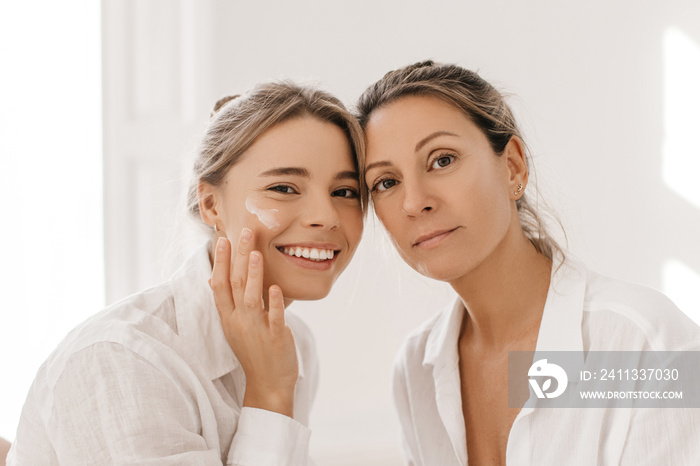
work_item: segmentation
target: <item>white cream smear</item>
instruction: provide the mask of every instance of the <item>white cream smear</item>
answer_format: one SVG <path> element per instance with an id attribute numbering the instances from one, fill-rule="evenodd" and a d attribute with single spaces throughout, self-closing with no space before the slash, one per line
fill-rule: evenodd
<path id="1" fill-rule="evenodd" d="M 279 222 L 276 220 L 275 215 L 279 212 L 278 209 L 262 209 L 257 206 L 254 201 L 247 197 L 245 204 L 246 209 L 252 214 L 256 216 L 260 222 L 267 228 L 275 232 L 280 226 Z"/>

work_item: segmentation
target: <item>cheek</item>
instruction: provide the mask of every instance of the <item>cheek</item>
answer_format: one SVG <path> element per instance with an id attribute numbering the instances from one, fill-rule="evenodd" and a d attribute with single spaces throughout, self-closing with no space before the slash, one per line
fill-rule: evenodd
<path id="1" fill-rule="evenodd" d="M 357 207 L 347 207 L 349 208 L 344 208 L 339 211 L 342 226 L 349 244 L 350 248 L 354 250 L 357 246 L 361 238 L 364 227 L 361 208 Z"/>
<path id="2" fill-rule="evenodd" d="M 269 230 L 276 231 L 280 230 L 280 214 L 279 209 L 273 208 L 266 208 L 263 203 L 250 198 L 245 199 L 245 208 L 255 219 L 260 226 Z"/>
<path id="3" fill-rule="evenodd" d="M 253 230 L 255 239 L 254 250 L 258 251 L 262 253 L 265 260 L 265 256 L 270 253 L 268 249 L 270 245 L 272 238 L 271 231 L 264 228 L 256 227 L 258 228 L 253 227 L 252 230 Z"/>
<path id="4" fill-rule="evenodd" d="M 510 224 L 511 204 L 507 190 L 497 182 L 480 184 L 479 189 L 466 194 L 471 201 L 472 210 L 470 216 L 472 217 L 469 222 L 472 227 L 482 231 L 484 235 L 494 240 L 499 238 L 504 235 Z"/>
<path id="5" fill-rule="evenodd" d="M 400 233 L 403 231 L 407 231 L 407 229 L 401 227 L 401 220 L 405 217 L 403 214 L 400 206 L 395 204 L 389 199 L 384 199 L 374 203 L 374 210 L 377 217 L 389 235 L 393 243 L 398 246 L 397 240 L 400 240 Z"/>
<path id="6" fill-rule="evenodd" d="M 293 209 L 285 208 L 273 213 L 274 224 L 271 227 L 269 223 L 262 222 L 257 214 L 248 213 L 246 220 L 246 226 L 252 229 L 256 238 L 255 243 L 256 250 L 261 251 L 264 255 L 272 252 L 274 240 L 280 236 L 288 227 L 294 223 L 297 217 Z"/>

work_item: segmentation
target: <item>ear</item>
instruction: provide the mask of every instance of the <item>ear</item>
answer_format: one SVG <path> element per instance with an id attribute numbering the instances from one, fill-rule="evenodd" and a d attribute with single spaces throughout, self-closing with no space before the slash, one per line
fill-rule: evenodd
<path id="1" fill-rule="evenodd" d="M 219 228 L 222 228 L 222 224 L 218 210 L 220 195 L 219 189 L 211 184 L 204 182 L 198 182 L 197 191 L 200 215 L 202 219 L 205 223 L 213 228 L 217 223 Z"/>
<path id="2" fill-rule="evenodd" d="M 529 172 L 524 148 L 519 138 L 514 135 L 507 144 L 502 156 L 506 158 L 507 165 L 509 173 L 509 184 L 511 196 L 514 200 L 520 198 L 527 184 Z"/>

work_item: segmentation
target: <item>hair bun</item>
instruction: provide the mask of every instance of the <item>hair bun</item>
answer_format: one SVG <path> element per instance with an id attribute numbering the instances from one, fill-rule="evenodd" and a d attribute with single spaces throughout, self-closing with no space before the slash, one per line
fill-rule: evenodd
<path id="1" fill-rule="evenodd" d="M 240 95 L 235 95 L 231 96 L 226 96 L 220 99 L 216 102 L 212 111 L 209 117 L 213 117 L 224 105 L 230 101 L 240 97 Z"/>
<path id="2" fill-rule="evenodd" d="M 418 62 L 410 66 L 410 67 L 415 69 L 427 67 L 431 67 L 436 65 L 434 61 L 432 60 L 426 60 L 422 62 Z"/>

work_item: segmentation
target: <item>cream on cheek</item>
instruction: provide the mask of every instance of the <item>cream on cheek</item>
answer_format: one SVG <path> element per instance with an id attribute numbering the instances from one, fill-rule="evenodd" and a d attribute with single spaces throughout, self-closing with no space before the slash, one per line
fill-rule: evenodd
<path id="1" fill-rule="evenodd" d="M 256 216 L 261 224 L 265 226 L 268 230 L 276 231 L 281 227 L 277 217 L 279 213 L 278 209 L 262 209 L 252 198 L 246 198 L 245 205 L 247 211 Z"/>

